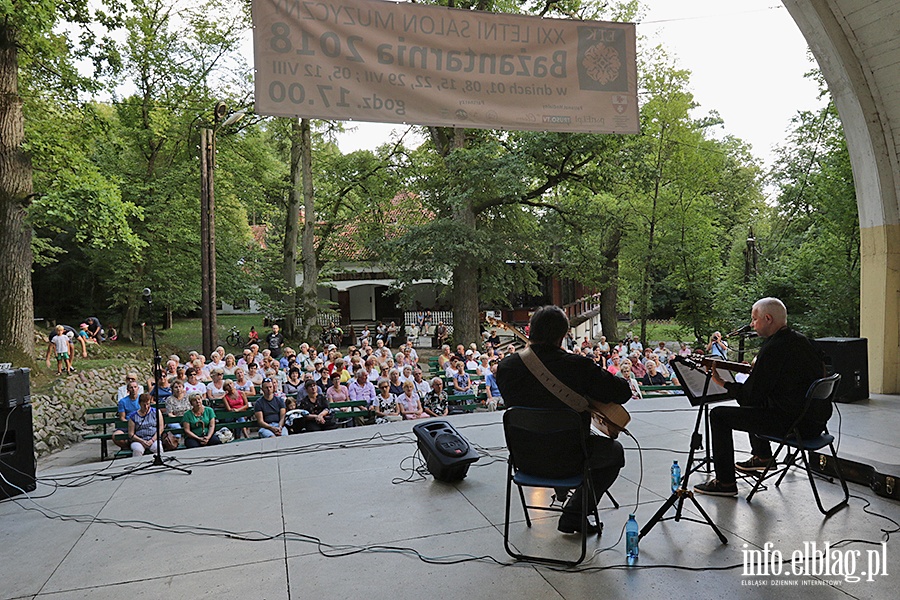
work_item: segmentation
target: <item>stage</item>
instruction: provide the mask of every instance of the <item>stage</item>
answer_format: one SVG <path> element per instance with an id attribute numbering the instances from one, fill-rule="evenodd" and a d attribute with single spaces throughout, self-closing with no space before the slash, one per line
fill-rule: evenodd
<path id="1" fill-rule="evenodd" d="M 805 475 L 797 470 L 777 489 L 771 485 L 747 503 L 750 484 L 739 482 L 740 498 L 697 498 L 729 540 L 724 546 L 705 523 L 663 521 L 641 541 L 638 565 L 626 567 L 622 529 L 637 500 L 637 519 L 642 526 L 667 498 L 671 461 L 685 462 L 696 413 L 682 396 L 629 402 L 631 430 L 643 448 L 643 462 L 633 440 L 622 438 L 628 464 L 611 490 L 622 507 L 614 510 L 606 498 L 601 505 L 605 533 L 589 540 L 588 558 L 578 569 L 566 570 L 512 561 L 504 551 L 502 538 L 506 464 L 500 412 L 463 415 L 447 419 L 482 455 L 462 481 L 447 485 L 412 470 L 417 445 L 409 422 L 234 443 L 209 449 L 171 453 L 194 473 L 156 470 L 110 480 L 108 476 L 150 461 L 150 457 L 63 467 L 65 454 L 39 464 L 37 491 L 0 504 L 0 598 L 331 598 L 399 599 L 560 598 L 710 598 L 739 593 L 748 598 L 894 598 L 900 573 L 900 532 L 883 547 L 881 529 L 897 526 L 862 509 L 898 518 L 900 505 L 852 483 L 850 506 L 826 521 L 816 508 Z M 900 396 L 874 396 L 869 401 L 840 405 L 840 452 L 900 465 Z M 520 550 L 577 557 L 579 536 L 558 534 L 554 517 L 537 515 L 532 531 L 526 532 L 521 508 L 514 502 L 514 542 Z M 830 548 L 831 574 L 793 575 L 788 563 L 780 576 L 771 576 L 776 552 L 789 559 L 850 538 L 874 541 L 871 546 L 857 543 Z M 819 483 L 824 503 L 833 503 L 840 493 L 838 484 Z M 99 457 L 95 441 L 68 452 Z M 770 565 L 768 575 L 746 568 L 754 559 Z M 874 560 L 880 561 L 876 575 L 862 574 Z M 744 433 L 736 436 L 738 449 L 749 448 Z M 837 413 L 830 423 L 832 434 L 839 432 Z M 691 483 L 703 482 L 705 474 L 694 474 Z"/>

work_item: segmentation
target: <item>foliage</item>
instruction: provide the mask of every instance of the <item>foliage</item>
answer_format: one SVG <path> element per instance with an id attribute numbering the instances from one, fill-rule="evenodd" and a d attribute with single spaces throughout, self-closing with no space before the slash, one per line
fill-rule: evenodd
<path id="1" fill-rule="evenodd" d="M 859 334 L 859 288 L 860 246 L 857 205 L 849 155 L 834 103 L 830 101 L 822 109 L 798 113 L 794 120 L 794 127 L 785 146 L 779 149 L 779 157 L 770 178 L 778 188 L 778 195 L 769 216 L 770 224 L 759 237 L 760 265 L 755 284 L 760 294 L 780 297 L 788 307 L 791 322 L 811 336 L 855 336 Z"/>

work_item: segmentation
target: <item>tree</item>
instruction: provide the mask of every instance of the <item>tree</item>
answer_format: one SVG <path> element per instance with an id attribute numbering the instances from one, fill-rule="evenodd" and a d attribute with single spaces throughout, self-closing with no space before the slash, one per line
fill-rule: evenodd
<path id="1" fill-rule="evenodd" d="M 828 101 L 820 110 L 799 112 L 787 142 L 780 150 L 770 179 L 779 189 L 774 207 L 760 215 L 762 222 L 756 229 L 760 251 L 759 272 L 754 279 L 754 289 L 761 295 L 779 296 L 788 306 L 792 323 L 812 336 L 857 336 L 859 331 L 859 285 L 860 249 L 858 211 L 849 154 L 838 115 L 818 72 L 810 75 L 819 78 L 823 95 Z"/>
<path id="2" fill-rule="evenodd" d="M 56 30 L 57 23 L 64 21 L 76 28 L 95 22 L 107 27 L 115 26 L 117 11 L 114 4 L 90 5 L 87 0 L 3 0 L 0 4 L 0 231 L 0 251 L 4 257 L 0 272 L 0 358 L 19 364 L 31 363 L 34 348 L 31 276 L 32 257 L 32 232 L 26 216 L 34 197 L 31 157 L 25 148 L 24 96 L 19 94 L 23 84 L 28 96 L 39 96 L 43 90 L 66 91 L 70 94 L 75 90 L 89 87 L 89 81 L 79 75 L 73 65 L 73 57 L 87 57 L 94 48 L 95 36 L 85 27 L 78 46 L 71 44 L 63 33 Z M 93 56 L 96 65 L 102 64 L 103 52 L 98 52 Z"/>

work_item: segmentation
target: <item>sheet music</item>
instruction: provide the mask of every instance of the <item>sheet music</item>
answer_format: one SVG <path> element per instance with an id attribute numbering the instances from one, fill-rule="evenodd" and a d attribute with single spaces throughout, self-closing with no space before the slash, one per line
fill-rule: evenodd
<path id="1" fill-rule="evenodd" d="M 694 370 L 682 361 L 677 360 L 672 363 L 679 381 L 692 405 L 697 405 L 705 403 L 722 401 L 728 399 L 728 393 L 726 389 L 710 378 L 706 396 L 704 396 L 704 391 L 707 381 L 707 374 L 705 370 Z M 735 373 L 727 370 L 717 370 L 718 375 L 724 382 L 736 382 Z"/>

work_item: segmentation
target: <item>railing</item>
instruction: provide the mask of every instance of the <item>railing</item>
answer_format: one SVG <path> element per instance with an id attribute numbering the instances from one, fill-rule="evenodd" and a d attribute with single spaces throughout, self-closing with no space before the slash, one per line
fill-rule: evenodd
<path id="1" fill-rule="evenodd" d="M 584 297 L 562 307 L 567 316 L 570 320 L 580 315 L 600 309 L 600 292 L 592 295 Z"/>
<path id="2" fill-rule="evenodd" d="M 429 327 L 433 328 L 440 322 L 442 322 L 449 327 L 453 325 L 453 315 L 452 311 L 436 310 L 431 310 L 431 318 L 429 323 Z M 418 321 L 418 316 L 420 311 L 405 311 L 403 317 L 404 324 L 408 326 L 416 325 Z"/>

